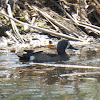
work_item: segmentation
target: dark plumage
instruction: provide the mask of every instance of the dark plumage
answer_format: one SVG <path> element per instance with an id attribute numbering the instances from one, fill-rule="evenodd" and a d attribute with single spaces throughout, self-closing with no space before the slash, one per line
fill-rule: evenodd
<path id="1" fill-rule="evenodd" d="M 17 55 L 20 57 L 20 60 L 33 60 L 35 62 L 47 62 L 60 61 L 64 61 L 69 59 L 69 55 L 68 54 L 67 55 L 65 51 L 66 47 L 67 49 L 71 48 L 69 49 L 75 49 L 75 48 L 71 46 L 68 40 L 62 40 L 58 42 L 57 47 L 57 52 L 56 50 L 57 54 L 52 54 L 52 52 L 49 54 L 47 54 L 42 51 L 34 53 L 32 50 L 23 50 L 27 53 L 20 56 L 21 55 Z"/>

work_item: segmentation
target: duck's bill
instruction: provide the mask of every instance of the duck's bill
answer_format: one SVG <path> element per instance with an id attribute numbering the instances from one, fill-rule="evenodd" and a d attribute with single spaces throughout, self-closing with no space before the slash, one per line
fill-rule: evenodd
<path id="1" fill-rule="evenodd" d="M 75 48 L 74 48 L 71 44 L 68 49 L 79 50 Z"/>

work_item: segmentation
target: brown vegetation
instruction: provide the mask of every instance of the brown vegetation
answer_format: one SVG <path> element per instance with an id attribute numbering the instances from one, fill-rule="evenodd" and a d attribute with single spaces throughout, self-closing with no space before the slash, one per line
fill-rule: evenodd
<path id="1" fill-rule="evenodd" d="M 0 10 L 0 20 L 1 18 L 0 25 L 1 32 L 0 36 L 4 36 L 5 34 L 9 36 L 15 43 L 25 43 L 30 39 L 24 38 L 23 34 L 30 34 L 30 35 L 35 32 L 40 33 L 38 34 L 42 33 L 46 35 L 51 36 L 58 38 L 64 38 L 72 40 L 76 40 L 81 41 L 88 40 L 89 36 L 93 36 L 95 38 L 99 38 L 100 36 L 100 1 L 98 0 L 55 0 L 46 0 L 1 0 L 0 5 L 1 5 Z"/>

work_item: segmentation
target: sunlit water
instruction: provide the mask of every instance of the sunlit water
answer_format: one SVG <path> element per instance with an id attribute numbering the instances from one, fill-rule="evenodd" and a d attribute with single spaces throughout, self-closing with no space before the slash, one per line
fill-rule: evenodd
<path id="1" fill-rule="evenodd" d="M 100 76 L 94 75 L 90 76 L 74 77 L 60 77 L 59 75 L 73 72 L 73 70 L 67 70 L 67 68 L 61 68 L 38 66 L 30 66 L 29 63 L 31 62 L 20 62 L 18 57 L 13 53 L 0 53 L 0 100 L 100 100 Z M 100 67 L 100 54 L 94 54 L 90 56 L 89 54 L 85 55 L 83 53 L 83 56 L 71 56 L 70 60 L 61 63 L 66 64 L 85 65 L 94 66 Z"/>

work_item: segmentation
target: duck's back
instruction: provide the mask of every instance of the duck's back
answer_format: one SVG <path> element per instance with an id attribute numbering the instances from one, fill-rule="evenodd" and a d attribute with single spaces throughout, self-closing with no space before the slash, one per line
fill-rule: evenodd
<path id="1" fill-rule="evenodd" d="M 34 58 L 34 62 L 50 62 L 63 61 L 69 60 L 69 56 L 67 55 L 59 56 L 61 55 L 53 54 L 45 54 L 41 53 L 41 55 L 39 52 L 38 54 L 34 54 L 35 60 Z"/>

